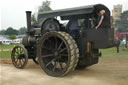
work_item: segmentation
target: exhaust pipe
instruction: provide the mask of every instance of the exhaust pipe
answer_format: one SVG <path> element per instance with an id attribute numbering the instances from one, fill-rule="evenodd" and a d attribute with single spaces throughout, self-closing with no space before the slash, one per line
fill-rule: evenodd
<path id="1" fill-rule="evenodd" d="M 26 11 L 26 15 L 27 23 L 27 33 L 29 33 L 31 28 L 31 11 Z"/>

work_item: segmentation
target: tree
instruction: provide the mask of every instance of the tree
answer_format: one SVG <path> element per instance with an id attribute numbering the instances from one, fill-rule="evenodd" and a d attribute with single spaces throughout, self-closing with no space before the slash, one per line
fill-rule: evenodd
<path id="1" fill-rule="evenodd" d="M 126 32 L 127 31 L 128 33 L 128 10 L 126 11 L 124 11 L 121 15 L 121 19 L 117 21 L 116 22 L 116 26 L 120 28 L 116 31 L 121 32 Z"/>
<path id="2" fill-rule="evenodd" d="M 51 11 L 52 10 L 50 6 L 51 2 L 52 1 L 45 0 L 47 1 L 42 2 L 42 6 L 39 7 L 39 9 L 38 14 L 40 12 Z"/>
<path id="3" fill-rule="evenodd" d="M 11 27 L 7 28 L 7 30 L 5 31 L 5 35 L 18 35 L 18 31 L 14 29 Z"/>
<path id="4" fill-rule="evenodd" d="M 1 30 L 0 33 L 0 35 L 5 35 L 5 30 Z"/>
<path id="5" fill-rule="evenodd" d="M 47 1 L 43 1 L 41 6 L 39 6 L 38 13 L 39 14 L 41 12 L 51 11 L 52 10 L 50 6 L 51 2 L 52 1 L 45 0 Z M 31 20 L 32 24 L 33 24 L 38 22 L 36 17 L 36 13 L 32 14 Z"/>
<path id="6" fill-rule="evenodd" d="M 21 27 L 19 30 L 18 34 L 21 35 L 27 34 L 26 33 L 27 29 L 26 27 Z"/>
<path id="7" fill-rule="evenodd" d="M 32 25 L 34 23 L 37 23 L 37 17 L 36 19 L 35 13 L 34 13 L 31 18 Z"/>

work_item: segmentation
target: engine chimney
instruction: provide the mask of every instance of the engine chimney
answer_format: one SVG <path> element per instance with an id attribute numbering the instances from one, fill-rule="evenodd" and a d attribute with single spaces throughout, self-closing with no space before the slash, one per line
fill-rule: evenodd
<path id="1" fill-rule="evenodd" d="M 27 24 L 27 33 L 29 33 L 31 28 L 31 11 L 26 11 Z"/>

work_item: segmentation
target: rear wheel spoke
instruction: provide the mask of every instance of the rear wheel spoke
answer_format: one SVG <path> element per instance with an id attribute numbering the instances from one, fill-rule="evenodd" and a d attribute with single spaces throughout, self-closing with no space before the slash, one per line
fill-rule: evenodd
<path id="1" fill-rule="evenodd" d="M 68 50 L 66 49 L 68 48 L 64 48 L 59 51 L 61 52 Z"/>
<path id="2" fill-rule="evenodd" d="M 58 49 L 59 50 L 60 50 L 61 46 L 62 48 L 63 42 L 64 41 L 62 41 L 59 46 Z"/>
<path id="3" fill-rule="evenodd" d="M 52 65 L 52 62 L 56 59 L 52 59 L 51 61 L 46 64 L 46 67 L 50 65 L 51 63 Z"/>
<path id="4" fill-rule="evenodd" d="M 42 58 L 45 58 L 54 56 L 54 54 L 50 54 L 46 55 L 42 55 Z"/>
<path id="5" fill-rule="evenodd" d="M 54 72 L 56 68 L 56 63 L 58 62 L 55 62 L 55 64 L 52 70 Z"/>
<path id="6" fill-rule="evenodd" d="M 61 72 L 62 70 L 63 72 L 63 67 L 61 62 L 59 62 Z"/>

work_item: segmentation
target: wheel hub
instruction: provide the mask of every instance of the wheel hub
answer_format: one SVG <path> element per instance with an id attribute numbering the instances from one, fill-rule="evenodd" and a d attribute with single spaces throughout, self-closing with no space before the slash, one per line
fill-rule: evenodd
<path id="1" fill-rule="evenodd" d="M 59 52 L 57 50 L 55 53 L 54 51 L 54 56 L 58 56 L 59 54 Z"/>
<path id="2" fill-rule="evenodd" d="M 16 58 L 20 59 L 24 58 L 24 54 L 21 54 L 16 56 L 18 57 Z"/>
<path id="3" fill-rule="evenodd" d="M 54 54 L 56 60 L 58 61 L 62 59 L 61 55 L 60 57 L 60 52 L 59 51 L 55 51 Z"/>

